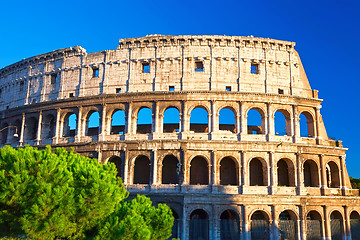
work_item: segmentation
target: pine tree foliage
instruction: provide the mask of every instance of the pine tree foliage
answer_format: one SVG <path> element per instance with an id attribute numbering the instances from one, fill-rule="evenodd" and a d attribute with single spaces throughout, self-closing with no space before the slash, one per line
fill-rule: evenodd
<path id="1" fill-rule="evenodd" d="M 352 183 L 352 188 L 356 189 L 360 189 L 360 178 L 354 178 L 350 177 L 351 185 Z"/>
<path id="2" fill-rule="evenodd" d="M 28 146 L 18 149 L 7 146 L 0 149 L 0 237 L 12 238 L 24 237 L 32 239 L 80 239 L 99 238 L 103 233 L 111 239 L 167 239 L 170 235 L 173 219 L 170 209 L 165 205 L 160 205 L 156 208 L 151 206 L 151 201 L 147 197 L 139 196 L 135 199 L 130 201 L 124 201 L 128 196 L 121 179 L 116 176 L 117 172 L 114 164 L 100 164 L 95 160 L 67 151 L 63 148 L 57 148 L 53 150 L 48 146 L 43 151 Z M 138 236 L 135 238 L 127 238 L 127 236 Z"/>

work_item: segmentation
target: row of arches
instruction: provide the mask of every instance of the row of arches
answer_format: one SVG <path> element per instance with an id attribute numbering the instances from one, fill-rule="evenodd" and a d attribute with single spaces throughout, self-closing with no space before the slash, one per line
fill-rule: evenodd
<path id="1" fill-rule="evenodd" d="M 210 184 L 210 168 L 207 159 L 202 156 L 195 156 L 190 162 L 190 175 L 189 183 L 192 185 L 206 185 Z M 169 154 L 164 157 L 161 168 L 161 184 L 180 184 L 180 178 L 182 175 L 181 162 L 173 155 Z M 219 163 L 219 185 L 239 185 L 239 164 L 233 157 L 223 157 Z M 265 159 L 259 158 L 252 158 L 249 163 L 249 172 L 248 177 L 250 186 L 269 186 L 268 173 L 269 170 Z M 295 171 L 295 167 L 293 163 L 290 159 L 282 158 L 276 162 L 277 172 L 277 186 L 296 187 Z M 133 173 L 132 184 L 150 184 L 151 180 L 151 162 L 148 156 L 141 155 L 136 157 L 133 163 Z M 309 187 L 320 187 L 319 174 L 319 169 L 317 163 L 313 160 L 309 159 L 304 162 L 303 166 L 304 186 Z M 327 186 L 331 188 L 335 188 L 340 187 L 340 183 L 339 168 L 335 162 L 329 161 L 326 166 Z M 124 163 L 119 156 L 113 156 L 108 159 L 108 162 L 112 162 L 117 166 L 119 176 L 123 178 L 124 168 Z"/>
<path id="2" fill-rule="evenodd" d="M 190 131 L 197 133 L 204 133 L 209 132 L 210 125 L 209 124 L 210 119 L 207 110 L 201 107 L 195 107 L 190 114 Z M 265 121 L 264 112 L 257 108 L 253 108 L 248 111 L 246 116 L 247 120 L 247 125 L 246 134 L 265 134 Z M 178 109 L 174 107 L 169 107 L 164 111 L 162 121 L 162 133 L 180 132 L 180 113 Z M 218 129 L 234 133 L 238 132 L 239 127 L 236 120 L 236 116 L 233 109 L 229 108 L 223 108 L 219 111 L 218 124 Z M 153 130 L 153 114 L 151 109 L 147 107 L 141 107 L 137 114 L 136 133 L 142 134 L 151 133 Z M 275 135 L 284 135 L 291 136 L 291 120 L 290 113 L 284 110 L 277 110 L 274 115 L 274 121 Z M 113 111 L 111 117 L 110 134 L 124 134 L 126 130 L 126 115 L 124 110 L 118 109 Z M 304 137 L 311 137 L 315 136 L 314 131 L 314 120 L 312 116 L 309 112 L 302 112 L 300 115 L 300 134 Z M 95 111 L 90 111 L 86 116 L 86 126 L 85 135 L 91 136 L 99 134 L 100 118 L 99 112 Z M 77 117 L 75 113 L 68 113 L 64 119 L 64 125 L 63 136 L 74 136 L 77 128 Z"/>
<path id="3" fill-rule="evenodd" d="M 250 235 L 250 239 L 273 239 L 271 236 L 275 230 L 278 236 L 276 239 L 301 239 L 301 232 L 298 215 L 291 210 L 284 210 L 279 215 L 277 225 L 272 224 L 271 217 L 268 213 L 262 210 L 255 210 L 250 216 L 250 226 L 244 228 L 242 224 L 238 213 L 231 209 L 227 209 L 220 214 L 220 240 L 231 240 L 246 239 L 245 234 Z M 360 217 L 358 212 L 352 211 L 350 215 L 350 232 L 352 233 L 346 233 L 347 229 L 344 223 L 344 218 L 340 212 L 335 209 L 330 215 L 331 240 L 343 239 L 349 234 L 351 234 L 352 239 L 358 239 L 358 235 L 360 231 Z M 190 213 L 189 230 L 189 239 L 200 240 L 200 239 L 205 240 L 210 239 L 209 228 L 210 222 L 209 215 L 204 209 L 195 209 Z M 305 239 L 324 239 L 325 235 L 324 227 L 324 222 L 320 213 L 316 210 L 312 210 L 307 213 L 304 226 Z"/>

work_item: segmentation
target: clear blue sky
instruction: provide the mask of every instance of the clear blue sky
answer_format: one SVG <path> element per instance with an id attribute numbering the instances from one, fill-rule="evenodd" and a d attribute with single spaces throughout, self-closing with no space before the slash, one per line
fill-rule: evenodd
<path id="1" fill-rule="evenodd" d="M 192 34 L 247 35 L 293 41 L 297 42 L 295 49 L 299 52 L 312 88 L 319 90 L 319 97 L 324 99 L 322 113 L 329 137 L 330 136 L 343 141 L 344 146 L 349 148 L 347 155 L 347 165 L 350 176 L 360 177 L 360 131 L 359 93 L 360 87 L 360 49 L 358 41 L 360 37 L 360 0 L 298 1 L 279 0 L 265 1 L 234 0 L 226 1 L 128 1 L 67 1 L 21 1 L 2 1 L 0 20 L 1 25 L 0 44 L 0 68 L 28 57 L 66 47 L 80 45 L 90 52 L 116 48 L 119 38 L 140 37 L 149 34 L 162 34 L 171 35 Z"/>

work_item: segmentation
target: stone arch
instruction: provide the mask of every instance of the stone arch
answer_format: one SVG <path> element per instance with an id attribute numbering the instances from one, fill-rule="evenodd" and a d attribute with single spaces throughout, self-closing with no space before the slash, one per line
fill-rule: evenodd
<path id="1" fill-rule="evenodd" d="M 240 218 L 238 214 L 238 213 L 233 210 L 229 209 L 223 211 L 220 216 L 220 239 L 225 240 L 240 239 L 240 231 L 241 233 L 240 226 Z"/>
<path id="2" fill-rule="evenodd" d="M 55 115 L 50 113 L 50 114 L 45 115 L 45 117 L 43 117 L 41 131 L 41 139 L 50 139 L 54 137 L 55 136 L 56 124 L 56 117 L 54 116 Z"/>
<path id="3" fill-rule="evenodd" d="M 178 238 L 180 238 L 180 233 L 181 227 L 180 229 L 181 220 L 179 216 L 175 210 L 171 207 L 171 209 L 174 219 L 174 223 L 172 227 L 172 232 L 171 232 L 172 234 L 169 239 Z"/>
<path id="4" fill-rule="evenodd" d="M 209 132 L 209 112 L 206 107 L 201 106 L 197 106 L 191 110 L 190 117 L 190 131 L 194 131 L 196 133 L 205 133 Z"/>
<path id="5" fill-rule="evenodd" d="M 281 186 L 295 186 L 295 170 L 293 162 L 289 159 L 283 158 L 277 162 L 277 169 L 278 185 Z"/>
<path id="6" fill-rule="evenodd" d="M 336 240 L 342 240 L 344 235 L 344 223 L 342 214 L 337 210 L 333 210 L 330 215 L 331 233 L 331 239 Z"/>
<path id="7" fill-rule="evenodd" d="M 258 107 L 252 107 L 246 112 L 247 124 L 247 134 L 265 134 L 265 112 L 262 108 Z"/>
<path id="8" fill-rule="evenodd" d="M 291 136 L 291 121 L 290 114 L 287 110 L 283 109 L 278 109 L 274 114 L 274 119 L 275 135 L 284 136 L 284 135 Z"/>
<path id="9" fill-rule="evenodd" d="M 340 187 L 340 179 L 339 168 L 337 164 L 333 161 L 329 161 L 326 165 L 326 172 L 327 186 L 330 188 L 336 188 Z"/>
<path id="10" fill-rule="evenodd" d="M 34 117 L 28 117 L 30 118 L 26 119 L 25 125 L 24 138 L 26 140 L 35 140 L 37 137 L 38 123 L 38 119 Z"/>
<path id="11" fill-rule="evenodd" d="M 263 159 L 259 158 L 253 158 L 249 163 L 249 170 L 250 186 L 267 186 L 267 167 L 266 163 Z"/>
<path id="12" fill-rule="evenodd" d="M 164 133 L 179 132 L 180 130 L 180 112 L 178 108 L 173 106 L 170 106 L 164 110 L 164 113 L 162 114 L 163 118 L 163 131 Z"/>
<path id="13" fill-rule="evenodd" d="M 140 107 L 139 111 L 137 113 L 137 124 L 136 133 L 141 134 L 148 134 L 152 132 L 152 109 L 148 107 Z"/>
<path id="14" fill-rule="evenodd" d="M 279 227 L 280 239 L 298 239 L 296 238 L 298 231 L 297 226 L 297 222 L 298 218 L 296 214 L 296 213 L 291 210 L 283 210 L 279 215 Z"/>
<path id="15" fill-rule="evenodd" d="M 165 156 L 162 162 L 162 176 L 161 180 L 162 184 L 179 184 L 179 177 L 180 169 L 179 171 L 180 165 L 180 164 L 178 160 L 174 155 L 170 154 L 166 156 Z"/>
<path id="16" fill-rule="evenodd" d="M 133 180 L 133 184 L 149 184 L 150 182 L 150 160 L 147 156 L 141 155 L 139 157 L 138 155 L 134 161 Z"/>
<path id="17" fill-rule="evenodd" d="M 107 163 L 114 163 L 116 167 L 117 171 L 117 177 L 121 177 L 119 178 L 124 179 L 123 176 L 124 176 L 123 173 L 124 172 L 123 167 L 123 162 L 121 158 L 121 157 L 114 155 L 115 156 L 111 156 L 107 161 Z"/>
<path id="18" fill-rule="evenodd" d="M 205 210 L 201 209 L 197 209 L 192 211 L 190 215 L 189 228 L 189 239 L 198 240 L 209 240 L 209 216 L 207 212 Z"/>
<path id="19" fill-rule="evenodd" d="M 225 157 L 221 159 L 220 164 L 220 184 L 223 185 L 238 185 L 238 173 L 237 168 L 238 170 L 237 162 L 231 157 Z"/>
<path id="20" fill-rule="evenodd" d="M 63 128 L 63 136 L 66 137 L 74 137 L 77 133 L 77 122 L 78 124 L 77 118 L 77 114 L 73 112 L 68 112 L 64 115 Z"/>
<path id="21" fill-rule="evenodd" d="M 110 134 L 124 134 L 125 132 L 126 119 L 125 111 L 121 109 L 115 109 L 111 114 L 111 123 Z"/>
<path id="22" fill-rule="evenodd" d="M 209 173 L 208 162 L 204 157 L 200 156 L 197 156 L 193 158 L 190 163 L 190 184 L 193 185 L 208 185 L 209 183 Z"/>
<path id="23" fill-rule="evenodd" d="M 318 211 L 314 210 L 311 210 L 307 213 L 306 218 L 306 233 L 307 239 L 322 239 L 323 234 L 322 229 L 322 217 L 320 213 Z"/>
<path id="24" fill-rule="evenodd" d="M 95 136 L 99 134 L 100 122 L 100 115 L 98 111 L 92 110 L 88 112 L 86 116 L 86 124 L 85 135 L 88 136 Z"/>
<path id="25" fill-rule="evenodd" d="M 236 111 L 231 107 L 223 107 L 219 112 L 219 120 L 218 118 L 219 124 L 219 130 L 229 131 L 233 133 L 236 133 Z"/>
<path id="26" fill-rule="evenodd" d="M 305 161 L 303 165 L 304 179 L 304 183 L 305 187 L 319 187 L 320 183 L 319 182 L 319 169 L 317 163 L 313 160 L 309 159 Z"/>
<path id="27" fill-rule="evenodd" d="M 270 225 L 269 216 L 266 212 L 261 210 L 256 210 L 258 211 L 254 211 L 251 215 L 251 239 L 265 239 L 269 240 L 270 238 Z"/>
<path id="28" fill-rule="evenodd" d="M 354 210 L 350 214 L 350 221 L 351 233 L 352 239 L 359 239 L 360 233 L 360 217 L 359 212 L 358 212 Z"/>
<path id="29" fill-rule="evenodd" d="M 304 111 L 300 113 L 299 117 L 300 135 L 302 137 L 311 137 L 309 138 L 315 137 L 315 126 L 314 117 L 311 113 L 307 111 Z"/>

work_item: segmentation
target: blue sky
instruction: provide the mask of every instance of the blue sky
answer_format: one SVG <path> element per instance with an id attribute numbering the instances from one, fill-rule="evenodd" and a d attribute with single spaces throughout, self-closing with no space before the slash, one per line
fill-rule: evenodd
<path id="1" fill-rule="evenodd" d="M 336 1 L 332 0 L 324 1 L 289 1 L 282 0 L 262 1 L 236 0 L 222 1 L 90 1 L 34 1 L 2 1 L 1 6 L 2 12 L 0 16 L 1 29 L 0 36 L 0 68 L 29 57 L 61 48 L 80 45 L 89 52 L 93 52 L 116 48 L 119 38 L 140 37 L 149 34 L 163 34 L 172 35 L 191 34 L 247 35 L 293 41 L 297 42 L 296 49 L 300 55 L 312 88 L 319 90 L 319 97 L 325 100 L 321 111 L 329 136 L 343 141 L 344 146 L 349 148 L 347 155 L 347 165 L 350 176 L 360 177 L 360 145 L 358 141 L 360 135 L 358 98 L 360 86 L 359 64 L 360 48 L 357 42 L 360 38 L 360 1 L 350 0 Z"/>

